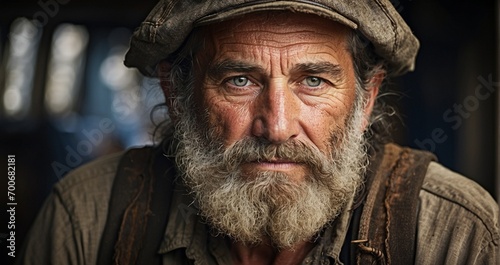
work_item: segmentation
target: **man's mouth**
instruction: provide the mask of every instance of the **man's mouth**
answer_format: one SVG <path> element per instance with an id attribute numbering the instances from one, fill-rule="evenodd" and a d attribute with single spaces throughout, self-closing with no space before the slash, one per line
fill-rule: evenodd
<path id="1" fill-rule="evenodd" d="M 271 158 L 273 159 L 265 160 L 256 160 L 251 162 L 251 166 L 255 167 L 255 169 L 265 170 L 278 171 L 284 171 L 296 169 L 297 167 L 302 166 L 302 163 L 297 162 L 290 159 L 282 158 Z"/>

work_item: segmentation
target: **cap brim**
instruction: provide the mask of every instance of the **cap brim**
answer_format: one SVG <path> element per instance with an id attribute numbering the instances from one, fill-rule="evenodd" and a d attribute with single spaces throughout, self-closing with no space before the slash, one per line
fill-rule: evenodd
<path id="1" fill-rule="evenodd" d="M 281 11 L 285 10 L 295 12 L 307 13 L 321 16 L 345 25 L 353 29 L 357 29 L 358 25 L 353 21 L 327 6 L 311 1 L 269 1 L 271 2 L 254 3 L 256 2 L 245 3 L 238 6 L 234 6 L 229 9 L 218 11 L 220 12 L 213 13 L 200 18 L 194 22 L 194 26 L 201 26 L 214 23 L 232 19 L 233 18 L 247 14 L 262 11 Z"/>

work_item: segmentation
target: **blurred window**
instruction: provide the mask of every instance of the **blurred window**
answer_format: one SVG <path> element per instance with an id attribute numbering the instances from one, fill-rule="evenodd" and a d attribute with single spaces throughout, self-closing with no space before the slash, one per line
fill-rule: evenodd
<path id="1" fill-rule="evenodd" d="M 35 26 L 32 21 L 24 18 L 19 18 L 12 23 L 9 34 L 7 38 L 7 42 L 5 54 L 5 78 L 3 90 L 0 90 L 2 100 L 0 103 L 2 116 L 8 119 L 12 119 L 19 120 L 27 117 L 32 107 L 32 96 L 34 76 L 41 33 L 41 29 Z"/>
<path id="2" fill-rule="evenodd" d="M 56 30 L 53 36 L 47 74 L 45 97 L 45 106 L 47 111 L 51 116 L 62 117 L 67 116 L 76 111 L 77 102 L 81 93 L 85 54 L 88 41 L 88 35 L 87 31 L 84 27 L 71 24 L 61 24 Z"/>

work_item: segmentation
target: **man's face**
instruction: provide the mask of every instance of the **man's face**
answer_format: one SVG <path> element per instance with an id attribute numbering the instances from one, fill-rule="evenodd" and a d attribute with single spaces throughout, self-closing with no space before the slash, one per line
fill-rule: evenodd
<path id="1" fill-rule="evenodd" d="M 235 240 L 248 244 L 255 244 L 266 240 L 279 248 L 288 248 L 299 242 L 310 239 L 327 223 L 333 220 L 353 197 L 362 180 L 366 159 L 362 131 L 364 115 L 364 97 L 356 95 L 354 72 L 351 57 L 347 47 L 348 29 L 333 22 L 309 15 L 288 13 L 256 14 L 211 26 L 203 31 L 203 47 L 196 52 L 192 79 L 171 82 L 187 86 L 175 88 L 179 91 L 172 104 L 179 108 L 174 135 L 176 142 L 176 163 L 183 180 L 193 193 L 197 207 L 213 228 Z"/>
<path id="2" fill-rule="evenodd" d="M 195 72 L 198 104 L 205 113 L 200 120 L 215 131 L 227 147 L 244 138 L 258 138 L 272 144 L 281 144 L 291 140 L 296 140 L 316 148 L 327 156 L 332 154 L 331 140 L 332 133 L 346 130 L 346 123 L 355 100 L 355 80 L 352 59 L 347 43 L 349 30 L 341 25 L 312 15 L 283 13 L 253 14 L 241 19 L 209 27 L 204 52 L 197 53 Z M 304 164 L 284 159 L 272 159 L 245 163 L 241 166 L 243 173 L 262 171 L 277 171 L 285 173 L 295 181 L 303 180 L 308 171 Z"/>

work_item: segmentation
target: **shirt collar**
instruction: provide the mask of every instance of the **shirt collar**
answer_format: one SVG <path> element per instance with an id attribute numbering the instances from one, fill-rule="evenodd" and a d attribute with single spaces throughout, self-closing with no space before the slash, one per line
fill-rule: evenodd
<path id="1" fill-rule="evenodd" d="M 204 224 L 199 220 L 198 211 L 194 206 L 194 200 L 184 185 L 180 184 L 177 184 L 173 190 L 172 200 L 167 224 L 163 240 L 159 249 L 159 254 L 164 254 L 179 248 L 187 248 L 196 242 L 201 243 L 206 238 L 207 230 Z"/>
<path id="2" fill-rule="evenodd" d="M 335 264 L 342 264 L 340 261 L 340 253 L 344 244 L 350 223 L 352 215 L 355 196 L 351 196 L 351 199 L 347 203 L 340 215 L 335 219 L 331 225 L 326 227 L 314 251 L 317 251 L 336 261 Z"/>

